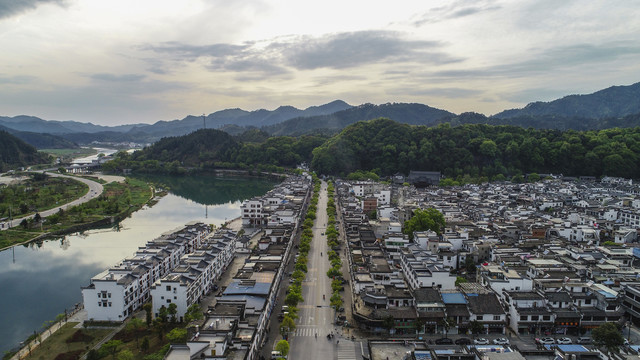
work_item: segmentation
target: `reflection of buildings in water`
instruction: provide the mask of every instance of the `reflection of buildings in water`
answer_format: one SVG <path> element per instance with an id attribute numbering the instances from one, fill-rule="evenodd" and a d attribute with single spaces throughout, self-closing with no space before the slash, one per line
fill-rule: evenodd
<path id="1" fill-rule="evenodd" d="M 60 247 L 61 249 L 66 251 L 70 246 L 70 240 L 65 237 L 60 240 Z"/>

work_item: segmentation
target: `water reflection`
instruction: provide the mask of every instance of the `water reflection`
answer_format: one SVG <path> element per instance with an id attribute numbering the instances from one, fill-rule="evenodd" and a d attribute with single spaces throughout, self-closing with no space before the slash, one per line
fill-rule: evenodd
<path id="1" fill-rule="evenodd" d="M 80 287 L 88 285 L 90 278 L 120 260 L 133 254 L 136 249 L 161 234 L 178 228 L 191 221 L 200 221 L 219 225 L 227 219 L 238 217 L 241 200 L 263 194 L 274 186 L 274 182 L 252 179 L 217 179 L 213 177 L 195 178 L 163 178 L 171 181 L 171 193 L 162 198 L 156 205 L 136 212 L 112 228 L 91 230 L 66 236 L 55 240 L 33 243 L 0 252 L 0 354 L 10 349 L 42 326 L 44 322 L 53 319 L 82 300 Z M 196 191 L 189 190 L 190 185 L 202 187 Z M 180 190 L 180 195 L 173 195 L 174 189 Z M 236 187 L 243 189 L 244 193 L 236 191 Z M 206 189 L 215 194 L 207 193 Z M 201 194 L 205 200 L 200 199 Z"/>

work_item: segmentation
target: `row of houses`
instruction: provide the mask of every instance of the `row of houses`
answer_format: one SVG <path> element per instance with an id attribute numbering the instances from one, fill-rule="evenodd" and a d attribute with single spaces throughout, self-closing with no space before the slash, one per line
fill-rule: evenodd
<path id="1" fill-rule="evenodd" d="M 304 215 L 311 196 L 312 184 L 310 175 L 290 177 L 263 196 L 244 201 L 241 207 L 241 216 L 246 230 L 255 230 L 260 235 L 243 263 L 232 277 L 231 282 L 215 295 L 215 305 L 208 307 L 203 324 L 190 334 L 190 338 L 185 345 L 172 345 L 165 358 L 170 360 L 177 359 L 257 359 L 261 348 L 267 340 L 269 323 L 275 308 L 277 292 L 285 278 L 285 266 L 293 250 L 295 241 L 299 239 L 300 227 L 299 219 Z M 156 285 L 156 291 L 153 295 L 155 309 L 157 294 L 171 300 L 174 295 L 174 282 L 172 278 L 167 278 Z M 178 272 L 174 277 L 182 277 L 185 272 Z M 166 305 L 160 299 L 158 304 Z M 200 258 L 194 257 L 194 262 Z"/>
<path id="2" fill-rule="evenodd" d="M 83 303 L 89 319 L 99 321 L 123 321 L 149 301 L 155 284 L 169 274 L 181 264 L 182 257 L 198 249 L 204 244 L 209 245 L 209 254 L 212 258 L 211 262 L 224 261 L 229 256 L 225 254 L 234 250 L 228 247 L 234 244 L 220 243 L 209 243 L 208 238 L 211 228 L 203 223 L 192 223 L 179 230 L 165 234 L 141 247 L 131 256 L 126 258 L 116 265 L 91 278 L 89 285 L 82 288 Z M 209 271 L 206 276 L 211 278 L 220 275 Z M 219 266 L 212 264 L 214 268 Z"/>
<path id="3" fill-rule="evenodd" d="M 640 314 L 640 268 L 633 266 L 640 252 L 636 250 L 639 225 L 633 221 L 640 218 L 640 190 L 629 181 L 607 178 L 604 182 L 550 180 L 528 184 L 496 183 L 448 188 L 423 188 L 362 182 L 337 182 L 341 231 L 347 242 L 352 289 L 355 301 L 354 315 L 363 327 L 382 332 L 385 317 L 395 318 L 392 333 L 434 332 L 469 333 L 472 321 L 482 323 L 484 333 L 504 333 L 506 329 L 522 334 L 583 334 L 605 322 L 636 320 Z M 443 214 L 447 223 L 447 228 L 406 234 L 402 232 L 402 223 L 411 217 L 414 209 L 435 208 Z M 384 192 L 391 193 L 390 200 L 370 202 Z"/>

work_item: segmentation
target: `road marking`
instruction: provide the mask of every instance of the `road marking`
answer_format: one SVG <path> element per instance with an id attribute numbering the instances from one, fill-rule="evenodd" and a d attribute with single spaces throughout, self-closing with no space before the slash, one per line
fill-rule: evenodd
<path id="1" fill-rule="evenodd" d="M 356 358 L 355 345 L 353 342 L 349 341 L 344 341 L 340 343 L 339 343 L 337 347 L 337 359 L 340 360 L 355 360 Z"/>

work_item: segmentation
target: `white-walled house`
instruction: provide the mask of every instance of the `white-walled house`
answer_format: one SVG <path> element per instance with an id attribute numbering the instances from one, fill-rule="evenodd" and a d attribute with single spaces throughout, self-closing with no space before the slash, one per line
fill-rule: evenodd
<path id="1" fill-rule="evenodd" d="M 164 276 L 177 265 L 181 256 L 186 252 L 199 246 L 210 231 L 209 226 L 201 223 L 195 223 L 186 226 L 180 230 L 160 237 L 147 243 L 147 247 L 140 248 L 133 257 L 125 259 L 117 266 L 109 269 L 93 277 L 90 284 L 82 289 L 83 303 L 89 319 L 100 321 L 123 321 L 135 311 L 141 309 L 150 296 L 151 285 L 158 279 Z"/>

